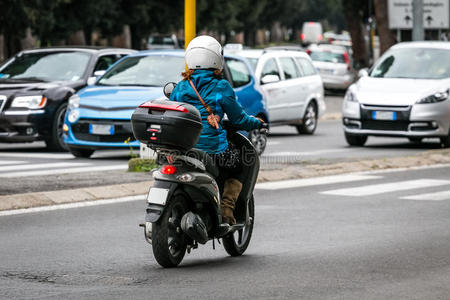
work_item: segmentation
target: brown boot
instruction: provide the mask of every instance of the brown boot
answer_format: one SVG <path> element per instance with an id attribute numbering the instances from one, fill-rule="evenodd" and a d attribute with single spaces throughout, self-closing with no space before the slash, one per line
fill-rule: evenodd
<path id="1" fill-rule="evenodd" d="M 221 206 L 222 218 L 222 222 L 232 225 L 236 224 L 236 221 L 234 217 L 233 212 L 235 207 L 235 203 L 241 191 L 242 187 L 242 183 L 236 179 L 230 178 L 225 181 L 224 188 L 224 192 L 222 197 Z"/>

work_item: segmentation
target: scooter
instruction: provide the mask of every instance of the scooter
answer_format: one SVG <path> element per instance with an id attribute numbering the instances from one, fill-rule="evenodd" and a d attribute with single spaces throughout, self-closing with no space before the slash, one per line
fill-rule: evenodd
<path id="1" fill-rule="evenodd" d="M 132 127 L 136 138 L 156 151 L 162 167 L 153 171 L 154 184 L 148 192 L 145 223 L 141 224 L 146 241 L 151 244 L 156 261 L 163 267 L 176 267 L 184 258 L 186 251 L 189 253 L 200 245 L 212 240 L 214 249 L 216 239 L 220 244 L 220 238 L 227 253 L 232 256 L 240 256 L 246 251 L 251 239 L 255 217 L 253 192 L 259 170 L 259 157 L 251 142 L 229 123 L 222 121 L 228 133 L 228 139 L 242 151 L 242 172 L 246 179 L 237 201 L 234 213 L 237 224 L 232 226 L 222 222 L 220 205 L 222 192 L 223 181 L 216 165 L 208 154 L 192 147 L 196 142 L 195 134 L 191 134 L 196 126 L 196 122 L 201 121 L 199 112 L 188 104 L 162 100 L 155 100 L 144 103 L 137 108 L 132 117 Z M 189 135 L 194 136 L 188 145 L 181 146 Z M 164 87 L 166 97 L 173 87 Z M 169 140 L 180 134 L 184 136 L 176 140 Z M 180 122 L 180 118 L 190 119 L 185 121 Z M 267 134 L 267 129 L 262 129 L 263 134 Z"/>

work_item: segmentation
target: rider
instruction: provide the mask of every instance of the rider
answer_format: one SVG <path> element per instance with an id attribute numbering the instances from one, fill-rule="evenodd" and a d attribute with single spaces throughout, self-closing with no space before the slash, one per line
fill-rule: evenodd
<path id="1" fill-rule="evenodd" d="M 236 99 L 235 93 L 227 80 L 221 78 L 223 66 L 223 53 L 222 48 L 218 41 L 210 36 L 200 36 L 193 39 L 189 44 L 185 53 L 185 60 L 188 70 L 182 73 L 184 80 L 178 83 L 170 96 L 170 100 L 188 103 L 195 106 L 201 112 L 202 124 L 202 131 L 198 142 L 195 147 L 209 154 L 218 166 L 221 174 L 227 174 L 224 184 L 223 193 L 221 204 L 222 218 L 223 222 L 231 225 L 236 223 L 233 213 L 236 201 L 242 188 L 242 183 L 245 178 L 240 178 L 240 151 L 228 140 L 226 130 L 220 125 L 225 113 L 231 123 L 246 131 L 261 128 L 263 120 L 247 115 Z M 211 114 L 201 102 L 189 81 L 193 83 L 200 96 L 211 109 L 214 117 L 218 122 L 216 123 L 208 118 Z"/>

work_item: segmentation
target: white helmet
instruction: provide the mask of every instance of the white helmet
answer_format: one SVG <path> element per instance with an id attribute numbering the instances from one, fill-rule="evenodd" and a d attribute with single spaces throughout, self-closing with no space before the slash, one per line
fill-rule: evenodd
<path id="1" fill-rule="evenodd" d="M 189 69 L 217 69 L 222 70 L 223 66 L 223 55 L 222 48 L 219 42 L 214 38 L 210 36 L 203 35 L 195 38 L 190 42 L 186 50 L 185 57 L 185 62 Z"/>

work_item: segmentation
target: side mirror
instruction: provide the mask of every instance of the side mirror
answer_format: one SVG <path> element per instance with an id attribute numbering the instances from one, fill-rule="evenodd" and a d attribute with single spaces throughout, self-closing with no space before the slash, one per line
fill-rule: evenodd
<path id="1" fill-rule="evenodd" d="M 87 85 L 90 86 L 94 85 L 96 83 L 97 79 L 97 77 L 93 76 L 95 77 L 89 77 L 87 81 Z"/>
<path id="2" fill-rule="evenodd" d="M 280 81 L 280 79 L 278 75 L 266 75 L 261 79 L 261 83 L 263 84 L 274 83 Z"/>
<path id="3" fill-rule="evenodd" d="M 359 70 L 358 74 L 358 78 L 365 77 L 369 76 L 368 69 L 366 68 L 362 68 L 364 69 Z"/>
<path id="4" fill-rule="evenodd" d="M 94 74 L 95 77 L 99 77 L 104 75 L 106 71 L 107 70 L 97 70 L 99 71 L 95 71 Z"/>
<path id="5" fill-rule="evenodd" d="M 163 88 L 164 95 L 168 98 L 169 98 L 172 92 L 175 88 L 177 84 L 173 82 L 170 82 L 166 84 Z"/>

